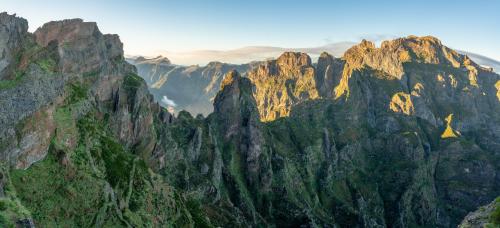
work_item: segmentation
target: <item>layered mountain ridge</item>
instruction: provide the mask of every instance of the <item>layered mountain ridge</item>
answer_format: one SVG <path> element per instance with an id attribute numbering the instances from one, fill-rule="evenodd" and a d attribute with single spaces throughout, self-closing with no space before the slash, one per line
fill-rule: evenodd
<path id="1" fill-rule="evenodd" d="M 128 61 L 136 66 L 138 71 L 138 75 L 144 78 L 150 89 L 150 91 L 158 102 L 165 107 L 169 107 L 175 112 L 186 110 L 192 113 L 193 115 L 202 114 L 206 116 L 213 111 L 213 100 L 220 87 L 223 76 L 234 68 L 240 72 L 245 72 L 253 67 L 254 63 L 237 65 L 218 62 L 211 62 L 204 66 L 183 66 L 172 64 L 167 57 L 159 56 L 151 59 L 142 58 L 130 59 Z"/>
<path id="2" fill-rule="evenodd" d="M 0 101 L 0 112 L 0 150 L 2 165 L 0 184 L 0 224 L 7 226 L 91 226 L 162 227 L 167 226 L 224 227 L 259 226 L 274 227 L 452 227 L 460 223 L 468 213 L 500 196 L 500 144 L 497 139 L 500 135 L 500 85 L 500 76 L 446 47 L 433 37 L 408 37 L 386 42 L 379 48 L 366 41 L 352 48 L 340 59 L 323 52 L 315 65 L 307 54 L 287 52 L 275 60 L 266 61 L 244 69 L 242 75 L 230 65 L 214 63 L 209 67 L 186 68 L 174 65 L 164 58 L 135 60 L 141 62 L 149 61 L 141 79 L 134 67 L 124 60 L 121 42 L 116 35 L 102 35 L 95 24 L 76 19 L 47 23 L 33 34 L 27 33 L 26 20 L 3 13 L 0 17 L 0 24 L 10 24 L 9 30 L 1 30 L 0 48 L 6 51 L 0 62 L 7 63 L 1 72 Z M 205 118 L 182 110 L 175 117 L 155 102 L 147 87 L 162 78 L 175 87 L 180 79 L 195 83 L 196 88 L 209 88 L 207 94 L 214 95 L 213 112 Z M 157 70 L 164 67 L 182 73 L 163 75 Z M 202 77 L 217 71 L 217 80 Z M 20 39 L 4 39 L 15 35 L 20 31 Z"/>

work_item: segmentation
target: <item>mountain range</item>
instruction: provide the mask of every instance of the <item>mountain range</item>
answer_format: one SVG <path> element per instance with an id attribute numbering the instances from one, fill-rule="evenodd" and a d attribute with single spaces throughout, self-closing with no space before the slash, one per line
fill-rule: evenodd
<path id="1" fill-rule="evenodd" d="M 2 12 L 0 18 L 0 168 L 0 227 L 432 227 L 476 227 L 481 225 L 495 227 L 500 224 L 499 200 L 500 190 L 500 75 L 441 43 L 438 38 L 410 36 L 382 42 L 380 47 L 366 40 L 349 48 L 340 59 L 326 52 L 320 54 L 315 64 L 307 53 L 285 52 L 276 59 L 240 65 L 213 63 L 203 66 L 179 66 L 162 57 L 151 59 L 142 58 L 126 61 L 123 52 L 123 45 L 117 35 L 102 34 L 95 23 L 76 19 L 48 22 L 33 33 L 27 32 L 28 22 L 22 18 Z M 212 112 L 205 116 L 179 110 L 173 115 L 156 101 L 162 88 L 176 92 L 160 98 L 167 105 L 180 105 L 180 96 L 187 96 L 185 104 L 214 95 Z"/>
<path id="2" fill-rule="evenodd" d="M 315 62 L 322 52 L 327 52 L 336 57 L 342 57 L 345 51 L 356 44 L 356 42 L 337 42 L 315 47 L 303 48 L 290 48 L 267 46 L 251 46 L 229 50 L 199 50 L 180 52 L 162 51 L 158 51 L 158 55 L 166 56 L 173 62 L 180 65 L 205 65 L 213 61 L 236 64 L 244 64 L 256 61 L 260 61 L 268 59 L 272 59 L 284 52 L 298 52 L 307 53 Z M 481 65 L 493 68 L 497 72 L 500 70 L 500 61 L 478 54 L 465 51 L 457 50 L 461 54 L 467 55 L 477 63 Z M 127 56 L 127 58 L 134 59 L 143 56 Z M 155 57 L 146 57 L 150 59 Z"/>
<path id="3" fill-rule="evenodd" d="M 333 56 L 343 56 L 346 50 L 355 45 L 355 43 L 347 42 L 342 43 L 336 43 L 314 48 L 299 48 L 291 49 L 275 47 L 267 47 L 261 46 L 249 47 L 227 51 L 204 51 L 183 53 L 182 57 L 198 59 L 194 62 L 204 61 L 209 58 L 219 60 L 210 62 L 204 66 L 196 65 L 187 66 L 175 64 L 168 58 L 160 55 L 152 58 L 140 57 L 128 57 L 127 61 L 137 67 L 139 76 L 143 77 L 146 81 L 155 99 L 163 106 L 169 108 L 171 112 L 185 110 L 189 112 L 193 115 L 201 114 L 206 116 L 213 111 L 212 103 L 222 80 L 222 76 L 232 69 L 240 71 L 244 77 L 248 71 L 265 62 L 265 59 L 275 59 L 274 57 L 286 52 L 294 52 L 307 53 L 313 62 L 310 66 L 317 63 L 319 58 L 323 52 L 329 53 Z M 472 53 L 461 51 L 456 52 L 466 55 L 472 60 L 482 66 L 487 68 L 500 69 L 500 63 L 487 57 Z M 187 60 L 179 59 L 177 54 L 172 54 L 179 62 L 184 62 Z"/>

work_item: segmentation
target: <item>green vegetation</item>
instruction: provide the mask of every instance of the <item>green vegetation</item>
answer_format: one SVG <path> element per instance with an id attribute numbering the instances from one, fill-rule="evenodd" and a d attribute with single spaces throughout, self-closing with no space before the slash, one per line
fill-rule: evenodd
<path id="1" fill-rule="evenodd" d="M 56 61 L 54 59 L 48 58 L 44 58 L 37 61 L 36 62 L 40 67 L 42 70 L 49 73 L 50 72 L 54 72 L 56 68 Z"/>
<path id="2" fill-rule="evenodd" d="M 93 70 L 95 71 L 85 72 L 84 72 L 82 76 L 84 77 L 82 78 L 93 78 L 97 77 L 100 73 L 100 71 L 98 70 Z"/>
<path id="3" fill-rule="evenodd" d="M 17 170 L 13 171 L 13 182 L 18 192 L 21 199 L 33 213 L 33 219 L 39 224 L 45 227 L 90 227 L 94 216 L 98 211 L 103 187 L 103 183 L 99 181 L 91 173 L 88 159 L 80 146 L 73 152 L 73 156 L 77 156 L 87 158 L 86 163 L 82 163 L 77 166 L 71 165 L 66 166 L 61 164 L 61 159 L 52 145 L 47 157 L 26 170 Z"/>
<path id="4" fill-rule="evenodd" d="M 80 83 L 72 83 L 70 84 L 69 85 L 69 95 L 66 99 L 66 103 L 69 104 L 73 104 L 85 99 L 87 96 L 88 87 Z"/>
<path id="5" fill-rule="evenodd" d="M 16 227 L 14 222 L 21 219 L 26 219 L 31 217 L 31 213 L 22 205 L 12 184 L 11 179 L 8 172 L 5 164 L 0 164 L 0 181 L 3 185 L 3 192 L 4 196 L 0 198 L 0 227 L 5 227 L 12 228 Z"/>
<path id="6" fill-rule="evenodd" d="M 201 205 L 188 201 L 163 182 L 162 178 L 151 172 L 144 161 L 135 155 L 116 140 L 107 127 L 109 123 L 97 117 L 101 116 L 95 110 L 78 120 L 76 124 L 71 116 L 71 104 L 56 110 L 55 116 L 58 134 L 54 137 L 47 156 L 41 161 L 36 163 L 26 170 L 13 170 L 12 175 L 13 183 L 21 200 L 32 213 L 33 218 L 40 227 L 71 227 L 118 226 L 147 227 L 170 226 L 175 227 L 196 224 L 203 227 L 209 226 L 210 223 L 201 210 Z M 58 146 L 65 141 L 58 138 L 59 132 L 64 132 L 63 138 L 72 138 L 78 142 L 74 149 Z M 80 97 L 82 91 L 77 88 L 72 88 L 78 93 L 74 97 Z M 11 205 L 0 201 L 0 209 Z M 65 129 L 73 128 L 78 132 L 69 132 Z"/>
<path id="7" fill-rule="evenodd" d="M 10 63 L 14 66 L 11 78 L 7 79 L 0 80 L 0 90 L 12 88 L 17 86 L 21 82 L 24 77 L 26 73 L 26 68 L 32 63 L 36 64 L 44 71 L 48 73 L 56 71 L 57 67 L 57 54 L 54 50 L 50 50 L 47 47 L 43 48 L 38 45 L 32 40 L 28 40 L 24 45 L 20 51 L 16 54 L 14 60 L 16 60 L 12 63 Z"/>
<path id="8" fill-rule="evenodd" d="M 16 70 L 14 79 L 8 79 L 0 80 L 0 90 L 13 88 L 14 87 L 18 85 L 21 81 L 25 73 L 22 71 L 17 71 Z"/>
<path id="9" fill-rule="evenodd" d="M 125 88 L 126 89 L 131 92 L 135 92 L 136 89 L 141 86 L 144 80 L 141 77 L 134 73 L 130 73 L 125 76 L 123 85 Z"/>
<path id="10" fill-rule="evenodd" d="M 500 197 L 498 197 L 494 202 L 494 209 L 492 213 L 491 213 L 489 217 L 489 221 L 493 226 L 494 227 L 500 227 Z"/>

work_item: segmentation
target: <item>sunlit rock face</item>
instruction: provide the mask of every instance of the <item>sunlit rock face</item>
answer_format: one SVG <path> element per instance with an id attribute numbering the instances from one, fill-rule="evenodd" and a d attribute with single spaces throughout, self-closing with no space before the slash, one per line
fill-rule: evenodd
<path id="1" fill-rule="evenodd" d="M 499 120 L 496 114 L 499 110 L 496 84 L 500 76 L 474 64 L 465 56 L 457 55 L 433 37 L 409 37 L 387 42 L 380 49 L 365 41 L 340 59 L 323 52 L 317 64 L 312 64 L 304 53 L 285 53 L 275 60 L 264 62 L 247 74 L 253 87 L 235 73 L 227 74 L 215 103 L 215 112 L 208 117 L 208 122 L 195 124 L 190 128 L 195 132 L 188 145 L 198 145 L 200 131 L 209 140 L 199 146 L 200 150 L 186 149 L 188 154 L 207 150 L 205 159 L 201 154 L 196 163 L 215 187 L 206 192 L 211 200 L 231 201 L 240 211 L 233 216 L 249 218 L 238 223 L 289 225 L 315 224 L 321 226 L 390 226 L 403 227 L 426 226 L 448 227 L 457 225 L 468 212 L 499 195 L 498 176 L 500 166 L 496 163 L 500 146 L 495 139 L 499 134 Z M 205 186 L 196 177 L 197 169 L 189 169 L 190 177 L 182 179 L 189 185 Z M 182 126 L 194 120 L 183 116 Z M 255 122 L 257 110 L 261 123 Z M 471 81 L 471 71 L 477 78 Z M 219 213 L 230 209 L 219 208 Z M 248 96 L 250 90 L 253 98 Z"/>
<path id="2" fill-rule="evenodd" d="M 285 117 L 289 115 L 292 106 L 305 100 L 315 99 L 319 97 L 318 91 L 316 87 L 315 76 L 315 70 L 312 64 L 309 56 L 303 53 L 287 52 L 275 60 L 267 61 L 248 73 L 248 76 L 256 86 L 254 94 L 260 112 L 261 120 L 268 121 L 276 119 L 280 117 Z"/>
<path id="3" fill-rule="evenodd" d="M 387 206 L 383 207 L 384 219 L 377 221 L 377 214 L 364 214 L 369 218 L 365 224 L 405 226 L 432 224 L 439 226 L 448 226 L 457 223 L 466 212 L 479 204 L 473 202 L 473 198 L 486 202 L 499 194 L 496 176 L 499 168 L 490 158 L 498 159 L 499 144 L 492 138 L 499 136 L 499 120 L 495 114 L 499 109 L 496 84 L 499 76 L 477 65 L 468 58 L 442 45 L 440 41 L 432 37 L 409 37 L 385 42 L 378 48 L 366 41 L 346 52 L 343 58 L 337 59 L 324 52 L 316 65 L 312 65 L 304 53 L 285 53 L 276 60 L 266 62 L 247 74 L 256 87 L 253 91 L 261 121 L 269 122 L 270 130 L 278 135 L 270 138 L 283 140 L 289 136 L 293 140 L 285 143 L 274 140 L 270 143 L 275 151 L 280 151 L 289 144 L 298 146 L 300 153 L 307 157 L 301 167 L 315 167 L 313 156 L 322 151 L 324 157 L 316 159 L 321 161 L 327 157 L 343 157 L 343 150 L 360 157 L 344 162 L 343 169 L 350 163 L 359 164 L 349 172 L 360 172 L 375 179 L 380 179 L 379 186 L 384 186 L 384 192 L 372 197 L 374 205 L 377 200 L 389 205 L 406 205 L 398 208 Z M 365 157 L 375 156 L 374 163 L 368 162 L 361 165 L 356 162 L 365 161 Z M 391 174 L 389 170 L 395 167 L 393 162 L 400 164 L 399 171 Z M 443 205 L 452 205 L 452 212 L 445 212 Z M 475 182 L 475 187 L 460 185 L 468 182 Z M 385 181 L 396 177 L 399 181 L 391 183 Z M 381 156 L 392 156 L 390 160 L 383 160 Z M 315 168 L 311 168 L 310 173 L 321 172 Z M 323 144 L 316 144 L 315 139 L 321 139 Z M 488 173 L 480 177 L 477 172 Z M 344 181 L 351 182 L 351 175 Z M 482 181 L 472 181 L 478 177 Z M 440 214 L 439 218 L 430 216 Z M 415 200 L 422 204 L 414 204 Z"/>

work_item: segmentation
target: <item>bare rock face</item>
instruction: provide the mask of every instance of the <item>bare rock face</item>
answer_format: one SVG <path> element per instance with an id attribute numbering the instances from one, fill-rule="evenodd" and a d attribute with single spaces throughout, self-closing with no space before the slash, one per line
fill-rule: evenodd
<path id="1" fill-rule="evenodd" d="M 259 166 L 260 158 L 263 148 L 263 138 L 257 109 L 255 101 L 252 95 L 252 85 L 249 79 L 241 77 L 237 71 L 232 71 L 225 75 L 224 79 L 221 84 L 221 90 L 217 95 L 214 102 L 214 114 L 220 134 L 223 139 L 223 143 L 235 145 L 236 153 L 241 153 L 246 165 L 246 173 L 250 186 L 254 185 L 258 185 L 258 177 L 260 173 Z M 233 151 L 224 151 L 221 153 L 230 153 Z"/>
<path id="2" fill-rule="evenodd" d="M 358 69 L 364 66 L 368 66 L 374 69 L 383 71 L 393 76 L 400 78 L 404 72 L 402 64 L 406 62 L 415 62 L 431 64 L 438 64 L 447 65 L 455 67 L 459 67 L 464 62 L 464 57 L 455 51 L 443 46 L 439 40 L 431 36 L 424 37 L 408 36 L 410 37 L 396 39 L 391 41 L 384 41 L 380 48 L 375 48 L 375 45 L 369 41 L 363 40 L 360 44 L 353 47 L 346 52 L 343 57 L 351 69 Z"/>
<path id="3" fill-rule="evenodd" d="M 28 36 L 28 25 L 27 21 L 23 18 L 16 17 L 15 15 L 10 15 L 5 12 L 0 13 L 0 79 L 3 79 L 7 77 L 12 77 L 12 72 L 9 72 L 9 65 L 14 64 L 15 60 L 15 56 L 16 52 L 20 50 L 23 42 Z"/>
<path id="4" fill-rule="evenodd" d="M 192 216 L 186 206 L 184 196 L 178 194 L 153 173 L 165 167 L 165 147 L 159 141 L 170 139 L 165 127 L 174 121 L 172 116 L 154 102 L 143 79 L 137 76 L 135 68 L 124 60 L 122 45 L 117 35 L 102 35 L 95 24 L 75 19 L 48 23 L 36 31 L 34 35 L 28 34 L 25 39 L 18 39 L 21 48 L 13 53 L 20 58 L 13 66 L 17 78 L 1 78 L 0 83 L 0 182 L 0 197 L 3 204 L 0 214 L 2 225 L 27 227 L 42 226 L 54 226 L 53 220 L 44 220 L 49 213 L 61 221 L 55 226 L 104 226 L 120 224 L 131 227 L 166 226 L 171 223 L 173 217 L 178 217 L 177 226 L 194 226 Z M 49 212 L 54 207 L 46 207 L 47 198 L 55 199 L 56 207 L 69 209 L 66 205 L 79 205 L 68 213 Z M 164 203 L 151 213 L 150 200 Z M 69 195 L 72 200 L 67 204 L 61 200 Z M 88 213 L 96 219 L 85 219 L 81 216 Z M 34 196 L 30 189 L 36 189 L 40 195 Z M 56 191 L 64 184 L 65 191 Z M 29 210 L 38 212 L 32 215 Z"/>
<path id="5" fill-rule="evenodd" d="M 340 80 L 341 80 L 345 62 L 325 52 L 323 52 L 318 59 L 318 62 L 316 68 L 316 78 L 315 76 L 316 83 L 316 87 L 317 87 L 321 97 L 325 98 L 329 98 L 333 97 L 333 90 L 336 85 L 340 84 Z"/>
<path id="6" fill-rule="evenodd" d="M 291 107 L 295 104 L 308 99 L 315 99 L 319 97 L 318 91 L 315 80 L 315 70 L 308 55 L 304 53 L 285 52 L 276 60 L 270 60 L 248 73 L 248 77 L 256 87 L 254 94 L 262 121 L 268 121 L 276 119 L 280 117 L 285 117 L 289 115 Z"/>
<path id="7" fill-rule="evenodd" d="M 99 105 L 114 99 L 112 91 L 119 91 L 125 75 L 134 74 L 133 67 L 123 62 L 123 55 L 122 44 L 117 35 L 104 35 L 100 33 L 95 23 L 84 22 L 80 19 L 47 23 L 35 32 L 34 37 L 25 33 L 26 38 L 17 40 L 21 49 L 16 49 L 16 54 L 20 60 L 15 66 L 17 78 L 6 81 L 8 86 L 0 91 L 0 103 L 3 107 L 0 112 L 0 121 L 4 127 L 0 130 L 1 142 L 1 157 L 18 168 L 24 169 L 45 157 L 53 137 L 60 139 L 60 146 L 71 149 L 76 146 L 75 125 L 74 119 L 85 114 L 92 105 Z M 141 123 L 133 131 L 122 133 L 122 139 L 132 145 L 139 144 L 137 137 L 149 137 L 152 117 L 148 116 L 143 119 L 135 118 L 134 121 Z M 129 110 L 129 106 L 135 107 L 135 113 L 145 103 L 150 110 L 151 98 L 145 86 L 136 92 L 122 96 L 127 103 L 124 109 Z M 68 102 L 76 102 L 74 96 L 85 97 L 91 93 L 95 99 L 80 102 L 70 109 Z M 151 141 L 144 140 L 142 147 L 152 151 Z M 27 25 L 23 25 L 24 19 L 20 20 L 23 29 L 27 29 Z M 10 31 L 10 34 L 17 35 L 18 31 Z M 121 120 L 132 122 L 132 117 L 128 116 L 128 120 Z M 116 126 L 130 126 L 130 124 L 120 124 Z M 69 123 L 61 125 L 64 120 Z M 136 106 L 128 104 L 136 102 Z M 74 120 L 65 120 L 67 117 Z M 7 21 L 6 16 L 1 16 Z M 138 96 L 136 100 L 132 98 Z"/>
<path id="8" fill-rule="evenodd" d="M 58 51 L 62 61 L 59 63 L 63 72 L 90 72 L 99 70 L 113 60 L 119 60 L 123 58 L 123 45 L 117 35 L 103 35 L 99 30 L 95 22 L 84 22 L 80 18 L 46 23 L 34 33 L 37 44 L 41 46 L 46 46 L 51 42 L 56 42 L 58 47 Z"/>

